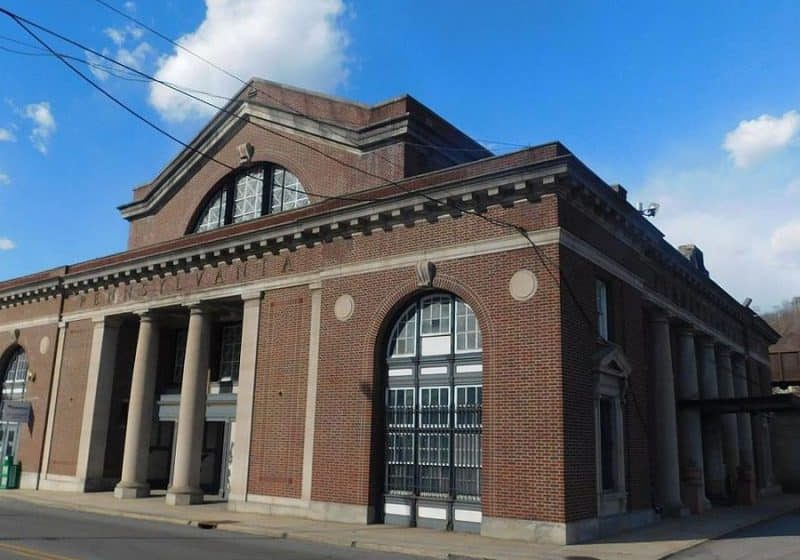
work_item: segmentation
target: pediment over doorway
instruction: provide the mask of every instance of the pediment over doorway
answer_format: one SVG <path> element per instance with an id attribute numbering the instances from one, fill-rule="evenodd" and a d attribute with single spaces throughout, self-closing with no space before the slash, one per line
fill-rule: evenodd
<path id="1" fill-rule="evenodd" d="M 631 369 L 630 364 L 621 347 L 613 343 L 609 343 L 596 352 L 593 357 L 593 370 L 599 372 L 619 377 L 626 378 L 630 375 Z"/>

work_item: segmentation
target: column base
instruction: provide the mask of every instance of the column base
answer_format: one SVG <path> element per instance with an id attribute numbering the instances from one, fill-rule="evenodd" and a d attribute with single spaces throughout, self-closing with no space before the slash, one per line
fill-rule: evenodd
<path id="1" fill-rule="evenodd" d="M 167 505 L 177 506 L 201 504 L 203 503 L 204 497 L 202 490 L 191 488 L 172 488 L 167 491 L 166 498 Z"/>
<path id="2" fill-rule="evenodd" d="M 114 497 L 121 499 L 130 499 L 141 498 L 150 496 L 150 488 L 149 484 L 143 483 L 139 484 L 135 483 L 119 483 L 114 489 Z"/>
<path id="3" fill-rule="evenodd" d="M 663 517 L 678 518 L 686 517 L 690 515 L 690 510 L 686 507 L 681 504 L 675 504 L 671 505 L 666 505 L 662 506 L 661 510 L 661 514 Z"/>
<path id="4" fill-rule="evenodd" d="M 745 466 L 740 466 L 738 469 L 738 473 L 736 497 L 736 503 L 742 505 L 754 505 L 757 501 L 758 496 L 756 487 L 755 478 L 752 468 Z"/>
<path id="5" fill-rule="evenodd" d="M 782 487 L 777 484 L 773 483 L 768 486 L 759 489 L 758 494 L 761 497 L 770 497 L 780 495 L 782 492 Z"/>

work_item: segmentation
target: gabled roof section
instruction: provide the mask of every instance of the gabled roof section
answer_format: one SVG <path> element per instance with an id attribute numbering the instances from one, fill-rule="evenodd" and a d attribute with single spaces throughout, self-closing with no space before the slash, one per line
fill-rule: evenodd
<path id="1" fill-rule="evenodd" d="M 236 131 L 256 120 L 259 126 L 271 126 L 289 133 L 300 132 L 305 135 L 366 153 L 376 147 L 398 142 L 427 142 L 440 148 L 455 165 L 492 156 L 491 152 L 411 96 L 403 95 L 371 106 L 255 78 L 246 85 L 222 108 L 184 149 L 165 167 L 153 181 L 134 189 L 134 200 L 119 207 L 122 216 L 131 220 L 154 212 L 220 148 Z"/>

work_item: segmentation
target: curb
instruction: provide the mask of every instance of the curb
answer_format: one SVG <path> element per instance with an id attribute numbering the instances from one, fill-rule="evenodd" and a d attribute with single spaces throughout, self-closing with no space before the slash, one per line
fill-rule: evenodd
<path id="1" fill-rule="evenodd" d="M 765 517 L 753 522 L 745 522 L 712 537 L 705 538 L 695 543 L 680 550 L 669 553 L 659 558 L 658 560 L 665 560 L 699 547 L 711 541 L 719 539 L 750 527 L 769 522 L 789 513 L 800 511 L 800 507 L 792 506 L 783 510 L 777 511 Z"/>
<path id="2" fill-rule="evenodd" d="M 183 519 L 174 517 L 123 511 L 80 504 L 70 504 L 62 502 L 54 502 L 29 496 L 17 496 L 0 493 L 0 501 L 4 498 L 19 502 L 33 504 L 49 508 L 108 516 L 194 527 L 207 530 L 214 529 L 227 532 L 248 534 L 273 539 L 288 539 L 319 544 L 326 544 L 339 547 L 388 552 L 445 560 L 452 558 L 465 558 L 448 552 L 437 553 L 407 545 L 402 548 L 397 546 L 343 539 L 332 538 L 305 532 L 295 533 L 283 530 L 245 524 L 225 520 L 219 521 L 203 519 Z"/>

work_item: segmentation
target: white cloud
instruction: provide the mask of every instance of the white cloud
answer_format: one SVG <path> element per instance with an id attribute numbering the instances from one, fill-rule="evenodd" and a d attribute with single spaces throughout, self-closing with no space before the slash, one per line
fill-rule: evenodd
<path id="1" fill-rule="evenodd" d="M 88 51 L 84 51 L 87 63 L 89 64 L 89 68 L 92 74 L 100 81 L 104 81 L 108 78 L 110 74 L 105 68 L 109 63 L 97 55 Z M 107 55 L 108 54 L 106 49 L 103 49 L 102 54 Z"/>
<path id="2" fill-rule="evenodd" d="M 206 0 L 206 17 L 197 29 L 177 40 L 181 45 L 244 79 L 256 76 L 314 89 L 332 90 L 345 81 L 348 74 L 346 49 L 348 44 L 348 35 L 340 21 L 346 10 L 342 0 Z M 220 95 L 232 95 L 241 87 L 240 83 L 186 52 L 176 48 L 172 54 L 161 58 L 156 76 L 161 80 Z M 209 116 L 214 110 L 157 84 L 151 84 L 150 103 L 168 120 L 177 121 Z"/>
<path id="3" fill-rule="evenodd" d="M 5 237 L 0 237 L 0 251 L 12 250 L 16 247 L 15 243 L 10 239 Z"/>
<path id="4" fill-rule="evenodd" d="M 785 194 L 790 195 L 800 195 L 800 177 L 789 182 L 785 190 Z"/>
<path id="5" fill-rule="evenodd" d="M 42 102 L 26 105 L 22 113 L 23 116 L 33 121 L 35 125 L 29 137 L 35 148 L 43 154 L 47 154 L 49 140 L 56 128 L 56 123 L 50 108 L 49 102 Z"/>
<path id="6" fill-rule="evenodd" d="M 661 209 L 652 223 L 666 235 L 666 239 L 675 246 L 692 243 L 704 251 L 705 263 L 713 279 L 738 300 L 751 296 L 759 309 L 768 310 L 783 301 L 800 294 L 800 222 L 797 218 L 796 205 L 786 203 L 786 187 L 790 177 L 797 176 L 800 162 L 781 162 L 747 171 L 732 168 L 722 161 L 704 168 L 692 168 L 675 161 L 667 168 L 656 171 L 645 181 L 644 188 L 631 192 L 629 199 L 633 202 L 661 202 Z"/>
<path id="7" fill-rule="evenodd" d="M 770 241 L 770 245 L 777 257 L 784 258 L 796 258 L 800 257 L 800 221 L 795 220 L 784 224 L 776 229 L 772 234 Z"/>
<path id="8" fill-rule="evenodd" d="M 126 37 L 126 32 L 123 30 L 111 27 L 105 29 L 104 32 L 112 41 L 115 45 L 120 46 L 124 44 Z"/>
<path id="9" fill-rule="evenodd" d="M 11 184 L 11 180 L 9 175 L 8 174 L 1 171 L 0 172 L 0 185 L 7 185 Z"/>
<path id="10" fill-rule="evenodd" d="M 144 30 L 134 25 L 130 25 L 127 27 L 127 31 L 131 38 L 135 40 L 139 40 L 144 34 Z"/>
<path id="11" fill-rule="evenodd" d="M 142 68 L 147 56 L 153 51 L 152 47 L 146 42 L 142 42 L 133 49 L 120 48 L 117 52 L 116 56 L 116 60 L 132 68 L 139 70 Z M 126 71 L 125 69 L 121 69 L 122 71 Z"/>
<path id="12" fill-rule="evenodd" d="M 135 2 L 131 1 L 127 1 L 124 3 L 124 7 L 127 11 L 132 12 L 136 12 L 136 6 Z"/>
<path id="13" fill-rule="evenodd" d="M 0 128 L 0 142 L 12 142 L 16 141 L 16 137 L 10 129 Z"/>
<path id="14" fill-rule="evenodd" d="M 800 114 L 795 110 L 784 113 L 780 118 L 765 114 L 751 120 L 741 121 L 736 128 L 727 134 L 722 147 L 727 151 L 737 167 L 746 168 L 762 161 L 770 155 L 786 147 L 797 135 L 800 130 Z"/>

